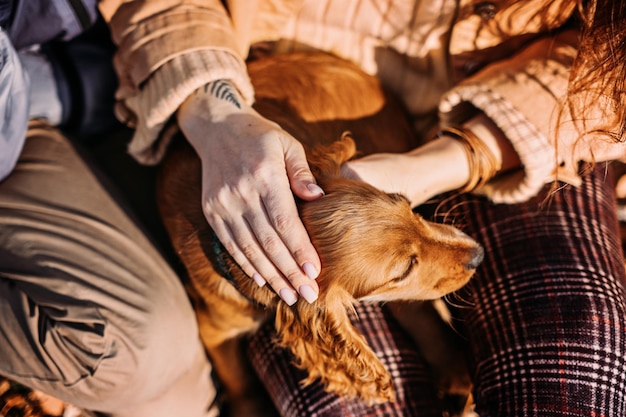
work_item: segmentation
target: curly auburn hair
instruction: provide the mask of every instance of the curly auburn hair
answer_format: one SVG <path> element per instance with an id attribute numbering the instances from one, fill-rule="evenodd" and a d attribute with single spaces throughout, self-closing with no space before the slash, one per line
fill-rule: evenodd
<path id="1" fill-rule="evenodd" d="M 576 123 L 582 135 L 602 136 L 612 141 L 626 142 L 626 0 L 563 0 L 556 2 L 544 0 L 536 12 L 536 16 L 544 28 L 555 32 L 575 28 L 578 32 L 578 51 L 571 68 L 567 94 L 560 116 L 570 119 Z M 511 3 L 518 3 L 523 6 L 524 0 L 510 0 Z M 571 16 L 567 23 L 562 21 L 563 16 Z"/>
<path id="2" fill-rule="evenodd" d="M 579 24 L 581 29 L 578 53 L 573 65 L 570 75 L 568 97 L 568 105 L 574 120 L 585 122 L 586 111 L 599 110 L 604 117 L 606 124 L 592 128 L 588 133 L 605 135 L 616 141 L 626 141 L 626 98 L 625 94 L 626 74 L 626 3 L 622 0 L 577 0 Z"/>

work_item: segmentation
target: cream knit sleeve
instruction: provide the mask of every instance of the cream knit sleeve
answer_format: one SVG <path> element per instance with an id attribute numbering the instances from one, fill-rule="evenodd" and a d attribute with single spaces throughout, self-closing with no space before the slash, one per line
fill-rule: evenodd
<path id="1" fill-rule="evenodd" d="M 172 135 L 174 115 L 179 107 L 193 91 L 210 82 L 220 79 L 228 79 L 233 83 L 247 102 L 253 102 L 253 90 L 247 74 L 244 58 L 247 47 L 241 43 L 230 16 L 221 0 L 165 0 L 151 1 L 129 0 L 101 0 L 100 7 L 103 15 L 109 24 L 113 41 L 118 47 L 114 60 L 119 83 L 116 93 L 116 115 L 122 122 L 135 129 L 134 136 L 129 147 L 130 152 L 140 163 L 155 164 L 159 162 Z"/>
<path id="2" fill-rule="evenodd" d="M 451 90 L 445 97 L 440 106 L 442 126 L 449 124 L 447 115 L 463 102 L 468 102 L 488 116 L 505 134 L 512 144 L 520 159 L 523 169 L 491 180 L 476 192 L 487 196 L 496 203 L 514 203 L 524 201 L 534 196 L 548 181 L 553 180 L 557 163 L 555 149 L 542 132 L 535 126 L 510 102 L 496 92 L 483 85 L 467 85 Z"/>
<path id="3" fill-rule="evenodd" d="M 221 79 L 228 79 L 234 84 L 248 104 L 252 104 L 254 93 L 243 62 L 228 51 L 212 50 L 199 50 L 175 57 L 156 70 L 137 93 L 118 103 L 116 107 L 116 116 L 136 130 L 129 146 L 129 153 L 141 163 L 151 165 L 158 163 L 162 158 L 166 148 L 173 134 L 173 129 L 167 129 L 168 122 L 172 120 L 177 109 L 192 92 L 209 82 Z"/>
<path id="4" fill-rule="evenodd" d="M 532 197 L 548 182 L 559 180 L 578 186 L 581 182 L 578 172 L 578 161 L 573 158 L 572 144 L 576 139 L 578 133 L 564 127 L 560 113 L 567 91 L 570 64 L 575 54 L 575 49 L 568 45 L 558 44 L 549 38 L 537 42 L 509 58 L 490 65 L 446 93 L 440 102 L 439 110 L 442 125 L 463 122 L 463 109 L 469 107 L 483 112 L 502 130 L 517 152 L 522 164 L 522 171 L 496 177 L 480 190 L 497 203 L 512 203 L 524 201 Z"/>

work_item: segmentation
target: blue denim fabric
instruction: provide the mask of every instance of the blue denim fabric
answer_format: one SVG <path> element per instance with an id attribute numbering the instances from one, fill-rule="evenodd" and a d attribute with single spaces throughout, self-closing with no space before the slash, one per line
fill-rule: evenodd
<path id="1" fill-rule="evenodd" d="M 22 68 L 19 58 L 6 33 L 0 28 L 0 151 L 0 181 L 6 177 L 14 167 L 24 142 L 29 118 L 29 80 L 27 74 Z"/>
<path id="2" fill-rule="evenodd" d="M 15 0 L 13 7 L 13 16 L 5 29 L 15 48 L 19 49 L 53 40 L 68 40 L 81 33 L 93 24 L 97 17 L 97 0 L 80 0 L 76 1 L 60 0 L 47 0 L 43 1 Z"/>
<path id="3" fill-rule="evenodd" d="M 0 161 L 0 181 L 10 173 L 14 166 L 24 143 L 29 117 L 29 102 L 30 84 L 29 77 L 21 64 L 16 51 L 53 40 L 68 40 L 81 33 L 97 20 L 97 0 L 80 0 L 76 1 L 58 0 L 35 1 L 21 0 L 0 0 Z"/>
<path id="4" fill-rule="evenodd" d="M 1 28 L 5 28 L 9 21 L 11 17 L 13 8 L 13 1 L 11 0 L 0 0 L 0 26 Z"/>

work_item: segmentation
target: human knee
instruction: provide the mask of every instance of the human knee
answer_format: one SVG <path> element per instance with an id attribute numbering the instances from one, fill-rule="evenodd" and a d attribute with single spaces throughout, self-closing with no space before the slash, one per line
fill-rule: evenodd
<path id="1" fill-rule="evenodd" d="M 57 382 L 51 382 L 48 391 L 70 402 L 86 408 L 100 410 L 113 410 L 151 400 L 167 390 L 177 380 L 190 369 L 193 363 L 198 361 L 198 355 L 204 355 L 198 336 L 195 320 L 188 308 L 174 309 L 153 308 L 146 311 L 135 312 L 133 318 L 116 318 L 110 311 L 105 319 L 99 311 L 92 311 L 93 320 L 76 323 L 51 320 L 46 328 L 43 349 L 47 354 L 57 375 Z"/>

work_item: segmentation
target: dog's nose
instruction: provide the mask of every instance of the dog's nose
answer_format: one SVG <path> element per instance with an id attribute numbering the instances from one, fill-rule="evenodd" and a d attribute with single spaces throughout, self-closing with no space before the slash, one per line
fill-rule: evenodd
<path id="1" fill-rule="evenodd" d="M 478 245 L 474 250 L 469 261 L 466 265 L 466 269 L 471 270 L 476 269 L 484 259 L 484 250 L 482 246 Z"/>

